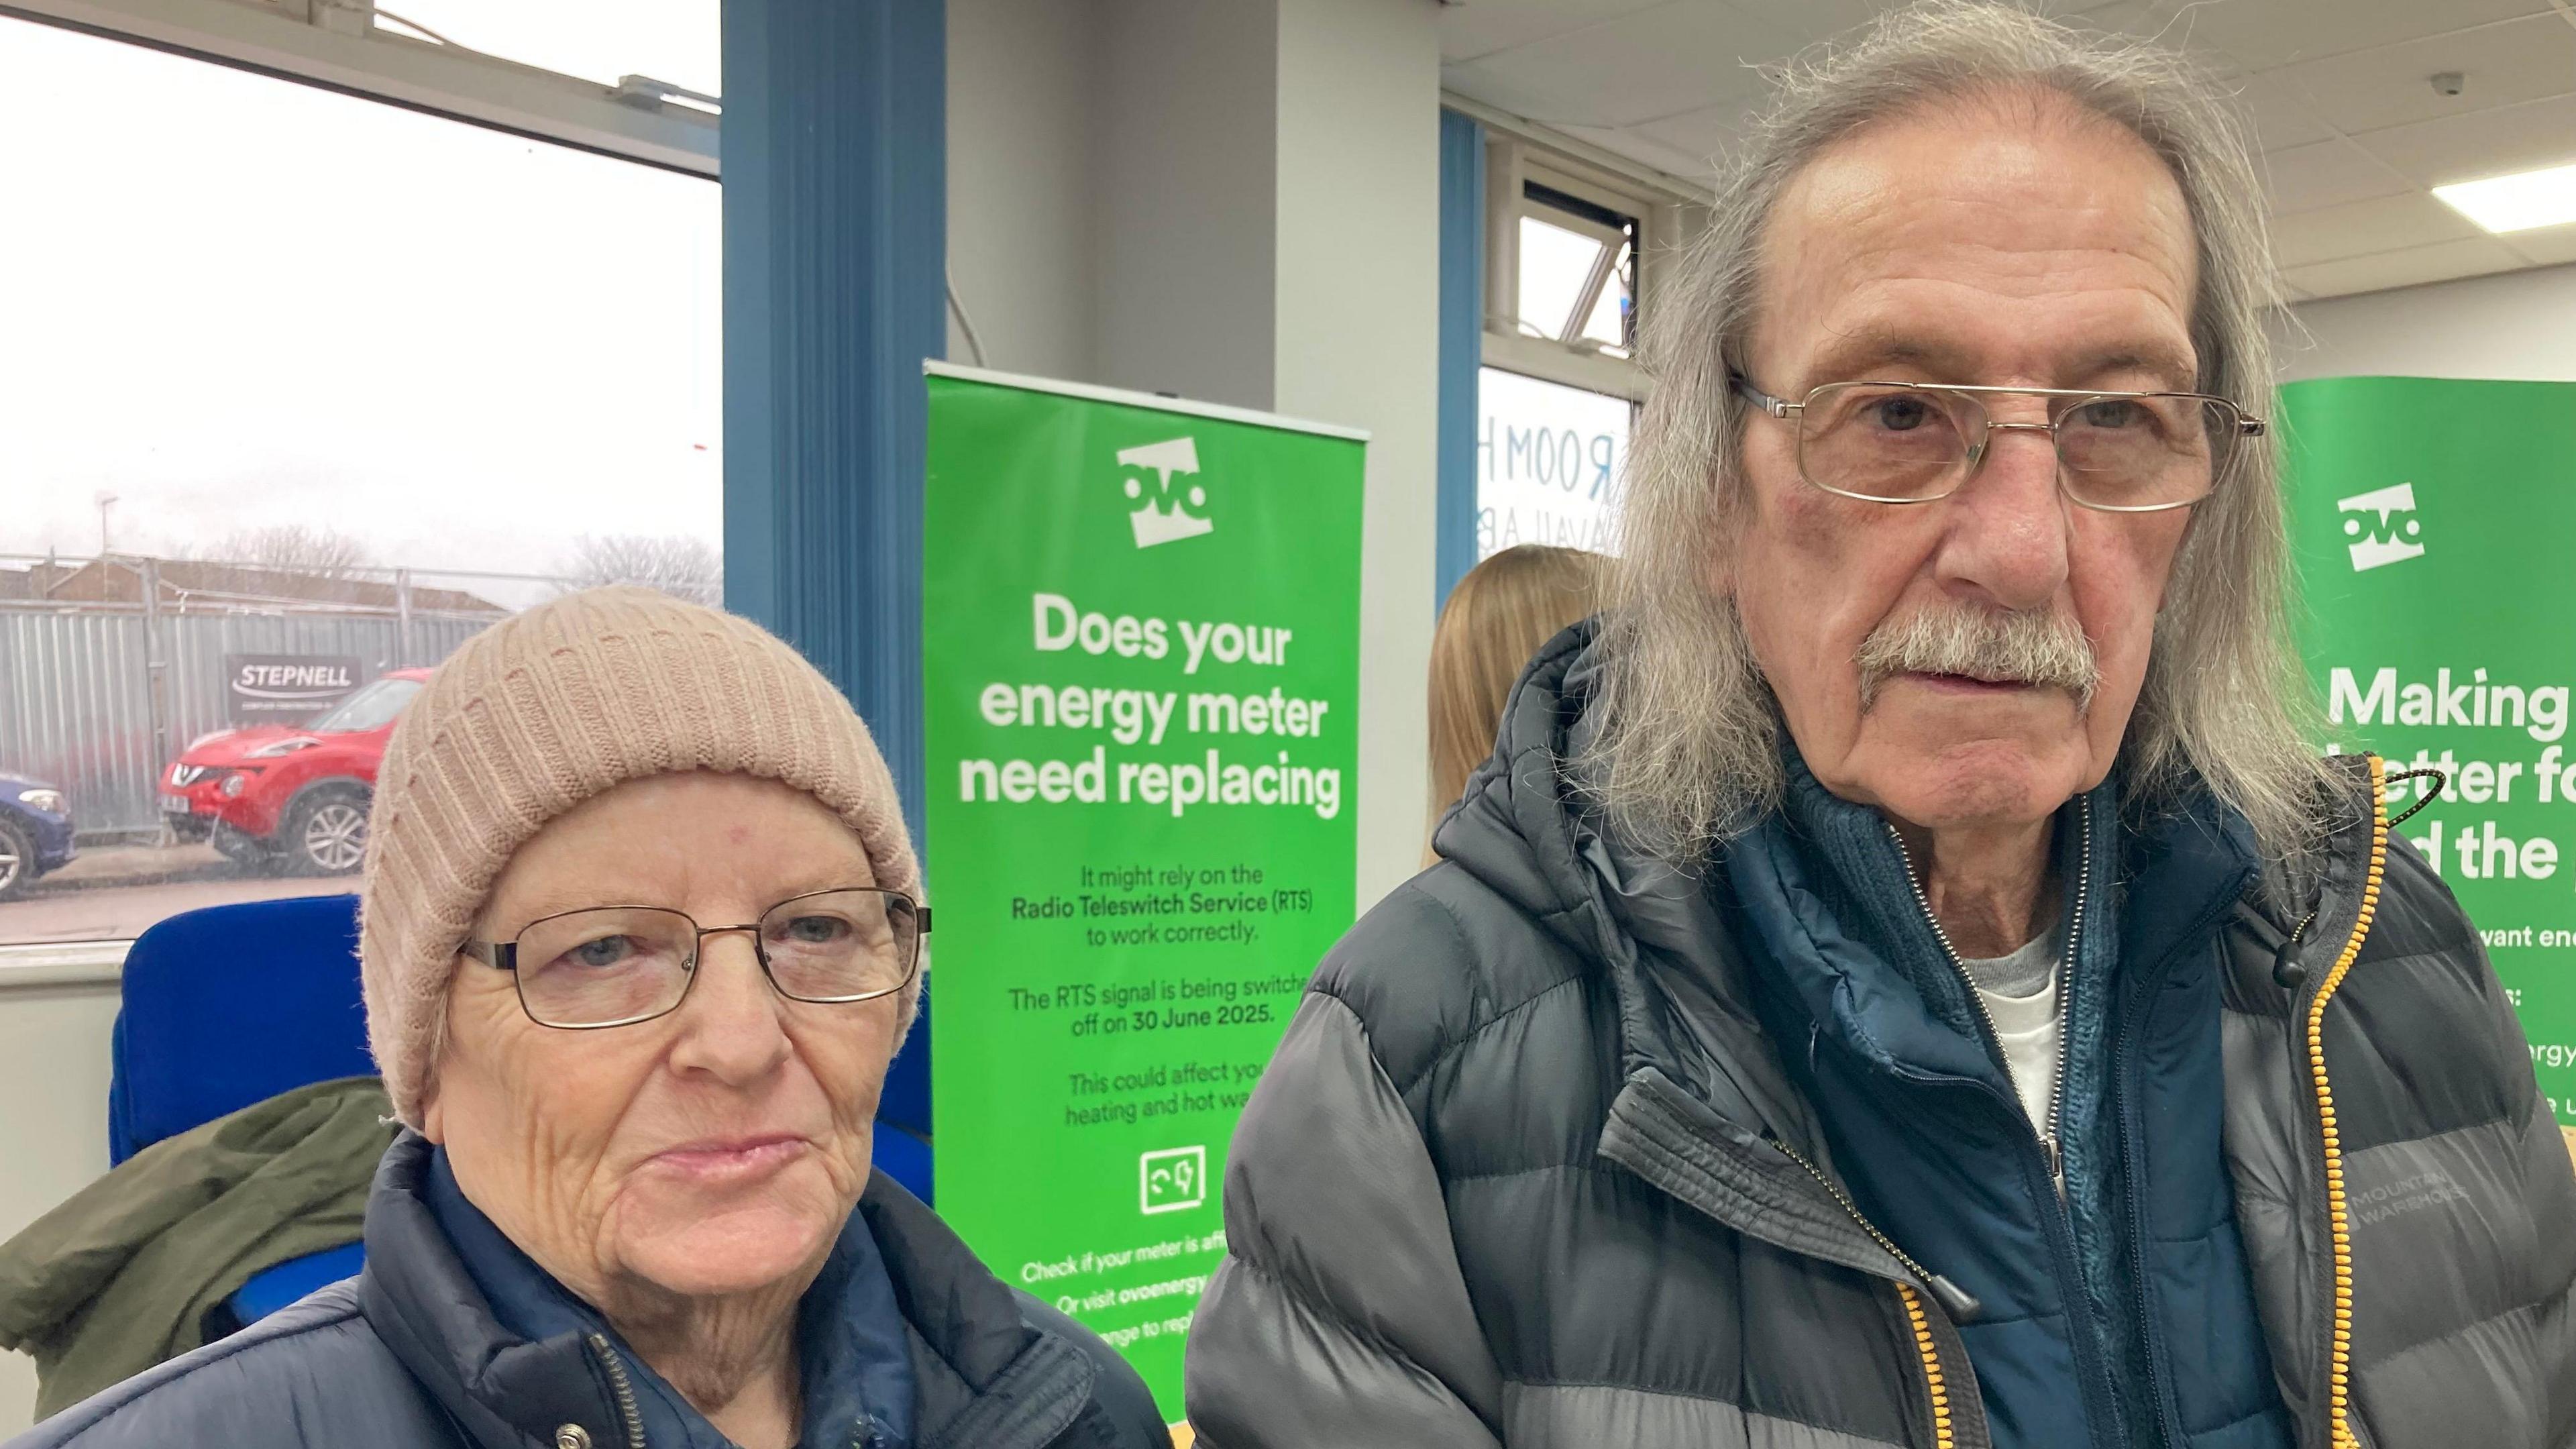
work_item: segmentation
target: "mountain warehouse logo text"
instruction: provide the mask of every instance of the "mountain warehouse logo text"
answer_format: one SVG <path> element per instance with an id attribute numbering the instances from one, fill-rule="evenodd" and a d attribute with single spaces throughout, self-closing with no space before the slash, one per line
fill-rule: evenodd
<path id="1" fill-rule="evenodd" d="M 2348 551 L 2354 571 L 2364 571 L 2420 557 L 2427 551 L 2420 541 L 2421 523 L 2414 515 L 2417 505 L 2411 482 L 2378 489 L 2337 500 L 2337 509 L 2344 514 L 2342 529 L 2349 542 Z"/>
<path id="2" fill-rule="evenodd" d="M 1136 547 L 1142 549 L 1210 533 L 1215 525 L 1205 515 L 1208 499 L 1205 487 L 1191 480 L 1184 490 L 1175 484 L 1175 475 L 1193 479 L 1200 469 L 1194 439 L 1186 437 L 1124 449 L 1116 457 L 1126 474 L 1122 489 L 1134 508 L 1130 517 Z"/>

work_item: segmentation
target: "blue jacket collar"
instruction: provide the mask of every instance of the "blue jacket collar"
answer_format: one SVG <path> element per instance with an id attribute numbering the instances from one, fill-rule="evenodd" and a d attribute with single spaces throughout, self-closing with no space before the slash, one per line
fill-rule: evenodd
<path id="1" fill-rule="evenodd" d="M 1884 815 L 1830 794 L 1790 748 L 1787 754 L 1788 786 L 1782 809 L 1760 823 L 1730 849 L 1728 863 L 1740 903 L 1816 1030 L 1833 1033 L 1879 1069 L 1914 1078 L 1985 1081 L 2010 1098 L 2011 1084 L 1983 1044 L 1969 992 L 1916 890 L 1905 855 Z M 2108 780 L 2088 796 L 2067 802 L 2058 816 L 2057 847 L 2063 879 L 2087 881 L 2086 928 L 2073 948 L 2085 954 L 2078 967 L 2108 963 L 2113 892 L 2106 887 L 2117 870 L 2117 784 Z M 2079 860 L 2090 834 L 2090 856 Z"/>
<path id="2" fill-rule="evenodd" d="M 901 1446 L 914 1438 L 914 1376 L 905 1325 L 890 1277 L 864 1215 L 854 1212 L 828 1260 L 799 1307 L 799 1349 L 804 1404 L 799 1449 L 845 1449 L 853 1443 Z M 499 1326 L 533 1343 L 606 1337 L 617 1350 L 633 1386 L 648 1445 L 730 1449 L 729 1441 L 621 1341 L 597 1311 L 562 1288 L 463 1195 L 443 1150 L 432 1152 L 422 1194 L 431 1216 L 486 1299 Z"/>

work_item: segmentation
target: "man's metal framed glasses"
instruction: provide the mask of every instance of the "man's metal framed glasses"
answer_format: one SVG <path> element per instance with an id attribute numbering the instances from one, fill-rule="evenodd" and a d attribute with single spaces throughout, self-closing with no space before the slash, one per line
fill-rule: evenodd
<path id="1" fill-rule="evenodd" d="M 693 982 L 706 936 L 749 933 L 760 965 L 775 991 L 793 1001 L 826 1004 L 863 1002 L 897 993 L 912 979 L 931 913 L 902 893 L 871 888 L 844 888 L 801 894 L 772 907 L 755 923 L 704 928 L 683 912 L 660 907 L 606 906 L 564 912 L 528 923 L 511 942 L 467 940 L 461 952 L 511 975 L 526 1015 L 542 1026 L 568 1029 L 597 1029 L 645 1022 L 678 1009 Z"/>
<path id="2" fill-rule="evenodd" d="M 2189 506 L 2209 496 L 2268 424 L 2220 396 L 2173 392 L 2109 392 L 1863 381 L 1825 384 L 1795 402 L 1765 394 L 1741 374 L 1732 374 L 1732 388 L 1767 414 L 1795 425 L 1797 464 L 1805 482 L 1838 496 L 1887 504 L 1921 504 L 1949 497 L 1975 475 L 1996 432 L 2025 431 L 2048 435 L 2056 451 L 2061 492 L 2077 506 L 2113 513 L 2150 513 Z M 2044 400 L 2047 421 L 1996 421 L 1989 412 L 1989 399 L 2028 396 Z"/>

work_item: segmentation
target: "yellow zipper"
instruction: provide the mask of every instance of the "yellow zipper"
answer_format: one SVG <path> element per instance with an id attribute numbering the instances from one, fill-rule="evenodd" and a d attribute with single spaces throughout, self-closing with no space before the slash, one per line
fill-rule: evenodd
<path id="1" fill-rule="evenodd" d="M 2324 979 L 2308 1011 L 2307 1046 L 2322 1131 L 2334 1276 L 2334 1295 L 2330 1352 L 2330 1436 L 2336 1449 L 2359 1444 L 2349 1425 L 2350 1351 L 2353 1287 L 2351 1245 L 2339 1137 L 2322 1040 L 2323 1017 L 2328 1003 L 2353 964 L 2375 917 L 2385 868 L 2388 825 L 2383 783 L 2385 762 L 2373 755 L 2369 761 L 2373 801 L 2373 819 L 2369 862 L 2359 912 L 2352 934 Z"/>
<path id="2" fill-rule="evenodd" d="M 1934 1422 L 1935 1449 L 1954 1449 L 1955 1442 L 1946 1383 L 1926 1310 L 1916 1288 L 1899 1281 L 1894 1285 L 1902 1300 L 1911 1327 L 1927 1381 Z"/>

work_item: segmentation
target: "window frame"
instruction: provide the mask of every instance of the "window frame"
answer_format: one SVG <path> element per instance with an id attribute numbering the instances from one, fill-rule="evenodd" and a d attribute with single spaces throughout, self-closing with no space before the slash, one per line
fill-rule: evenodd
<path id="1" fill-rule="evenodd" d="M 671 104 L 659 83 L 631 75 L 615 86 L 523 64 L 462 46 L 443 45 L 376 23 L 372 0 L 0 0 L 0 16 L 146 48 L 558 146 L 721 183 L 719 142 L 720 104 Z M 105 938 L 0 943 L 0 997 L 19 990 L 114 987 L 133 938 Z"/>
<path id="2" fill-rule="evenodd" d="M 1516 274 L 1514 335 L 1540 338 L 1573 349 L 1594 345 L 1583 331 L 1616 269 L 1620 254 L 1633 243 L 1629 231 L 1526 194 L 1533 185 L 1582 204 L 1601 205 L 1562 188 L 1552 174 L 1526 174 L 1515 227 L 1516 242 L 1526 224 L 1532 221 L 1594 241 L 1602 250 L 1576 294 L 1569 317 L 1551 335 L 1532 332 L 1532 319 L 1518 315 Z M 1642 241 L 1643 221 L 1604 205 L 1600 209 L 1619 216 L 1636 228 L 1636 240 Z"/>
<path id="3" fill-rule="evenodd" d="M 0 15 L 69 28 L 659 168 L 715 179 L 719 178 L 718 118 L 708 111 L 659 99 L 645 88 L 609 85 L 524 65 L 466 48 L 436 44 L 377 23 L 370 0 L 0 0 Z"/>
<path id="4" fill-rule="evenodd" d="M 1641 402 L 1647 390 L 1648 377 L 1638 362 L 1601 351 L 1592 343 L 1529 335 L 1519 320 L 1519 226 L 1524 216 L 1609 241 L 1614 230 L 1526 197 L 1529 182 L 1635 221 L 1634 310 L 1639 325 L 1647 317 L 1662 269 L 1658 259 L 1681 243 L 1687 210 L 1698 198 L 1649 189 L 1639 181 L 1522 132 L 1498 125 L 1489 110 L 1472 113 L 1486 126 L 1484 313 L 1481 342 L 1481 364 L 1546 381 Z M 1607 270 L 1588 287 L 1585 303 L 1596 301 Z"/>

